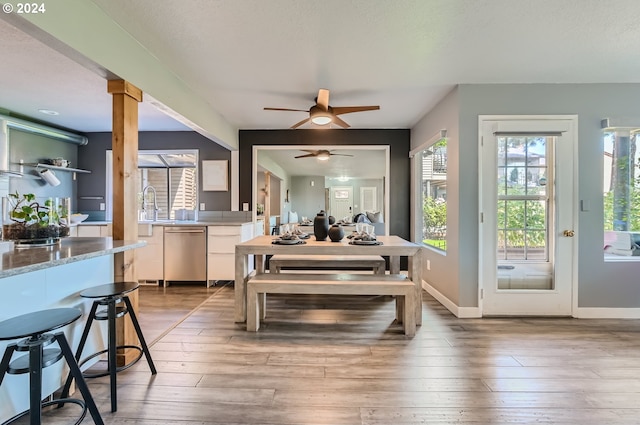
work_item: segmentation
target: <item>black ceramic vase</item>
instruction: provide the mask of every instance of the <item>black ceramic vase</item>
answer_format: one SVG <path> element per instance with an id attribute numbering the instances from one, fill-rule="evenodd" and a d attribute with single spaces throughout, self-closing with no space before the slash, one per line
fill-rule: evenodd
<path id="1" fill-rule="evenodd" d="M 340 224 L 335 224 L 330 227 L 330 228 L 328 232 L 329 239 L 333 242 L 337 242 L 341 241 L 344 237 L 344 230 Z"/>
<path id="2" fill-rule="evenodd" d="M 329 225 L 333 225 L 336 221 L 335 217 L 331 215 L 328 216 L 329 224 Z"/>
<path id="3" fill-rule="evenodd" d="M 314 235 L 317 241 L 325 241 L 328 235 L 329 227 L 329 223 L 328 218 L 325 214 L 324 210 L 321 210 L 314 219 Z"/>

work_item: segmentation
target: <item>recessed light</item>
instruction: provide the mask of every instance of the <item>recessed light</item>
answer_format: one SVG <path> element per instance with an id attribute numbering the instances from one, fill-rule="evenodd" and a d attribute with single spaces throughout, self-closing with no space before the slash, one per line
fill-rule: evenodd
<path id="1" fill-rule="evenodd" d="M 60 114 L 56 111 L 47 109 L 38 109 L 38 113 L 39 112 L 47 115 L 56 116 Z"/>

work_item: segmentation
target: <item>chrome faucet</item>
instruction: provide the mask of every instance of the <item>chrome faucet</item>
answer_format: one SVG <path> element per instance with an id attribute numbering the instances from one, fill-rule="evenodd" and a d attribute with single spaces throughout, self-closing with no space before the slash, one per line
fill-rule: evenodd
<path id="1" fill-rule="evenodd" d="M 150 185 L 148 185 L 143 188 L 142 195 L 142 215 L 146 221 L 147 217 L 146 209 L 147 199 L 147 193 L 150 189 L 153 193 L 153 210 L 152 221 L 157 221 L 159 208 L 157 204 L 157 196 L 155 188 Z"/>

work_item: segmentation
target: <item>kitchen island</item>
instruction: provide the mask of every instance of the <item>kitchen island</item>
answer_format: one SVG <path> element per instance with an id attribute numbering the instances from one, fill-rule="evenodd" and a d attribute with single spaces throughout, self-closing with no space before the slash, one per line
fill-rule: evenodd
<path id="1" fill-rule="evenodd" d="M 111 282 L 114 278 L 114 254 L 128 250 L 146 246 L 144 241 L 115 241 L 110 238 L 65 238 L 57 245 L 16 249 L 3 246 L 1 252 L 2 260 L 0 268 L 0 320 L 43 309 L 66 307 L 79 308 L 85 315 L 89 311 L 90 303 L 79 296 L 80 292 L 86 288 Z M 6 375 L 0 387 L 0 423 L 17 413 L 26 410 L 29 406 L 28 375 Z M 63 369 L 64 362 L 61 361 L 43 370 L 43 396 L 53 393 L 63 384 L 65 375 Z M 63 329 L 73 350 L 77 347 L 85 322 L 84 317 Z M 94 352 L 104 347 L 98 346 L 102 337 L 97 336 L 88 342 L 85 352 Z M 11 341 L 0 341 L 1 353 Z"/>

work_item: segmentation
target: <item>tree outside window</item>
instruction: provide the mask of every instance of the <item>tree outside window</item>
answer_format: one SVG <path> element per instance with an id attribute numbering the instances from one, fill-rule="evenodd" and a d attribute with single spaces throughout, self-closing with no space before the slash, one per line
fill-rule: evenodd
<path id="1" fill-rule="evenodd" d="M 603 189 L 604 215 L 604 231 L 640 231 L 640 158 L 637 146 L 640 129 L 614 128 L 604 132 L 604 185 Z"/>
<path id="2" fill-rule="evenodd" d="M 447 177 L 447 138 L 442 138 L 420 153 L 421 194 L 422 210 L 422 243 L 446 251 L 447 205 L 446 199 L 447 191 L 446 181 Z"/>

